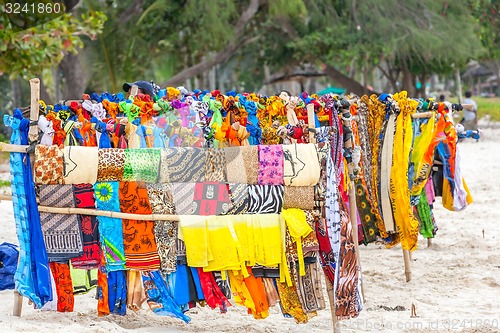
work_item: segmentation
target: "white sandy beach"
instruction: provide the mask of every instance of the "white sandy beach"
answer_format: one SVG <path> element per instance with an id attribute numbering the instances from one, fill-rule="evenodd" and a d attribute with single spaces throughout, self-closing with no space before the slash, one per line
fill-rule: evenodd
<path id="1" fill-rule="evenodd" d="M 487 128 L 479 142 L 471 140 L 459 144 L 462 155 L 462 170 L 475 202 L 463 212 L 451 212 L 442 208 L 439 197 L 435 207 L 435 215 L 440 230 L 429 249 L 425 240 L 421 240 L 419 249 L 412 253 L 412 280 L 406 284 L 401 247 L 388 250 L 379 245 L 361 246 L 361 260 L 366 301 L 364 310 L 357 319 L 341 322 L 341 332 L 427 332 L 431 331 L 448 332 L 500 332 L 500 197 L 500 129 Z M 271 310 L 271 315 L 265 320 L 255 320 L 241 307 L 232 307 L 223 315 L 208 308 L 197 308 L 188 313 L 192 320 L 191 324 L 184 324 L 179 320 L 156 316 L 144 306 L 142 311 L 135 313 L 131 311 L 124 317 L 116 316 L 98 317 L 93 292 L 75 297 L 75 311 L 71 313 L 46 312 L 33 309 L 24 299 L 22 318 L 12 316 L 13 302 L 13 290 L 0 291 L 0 332 L 78 333 L 83 332 L 258 332 L 332 332 L 332 323 L 329 310 L 322 311 L 306 325 L 296 325 L 293 319 L 284 319 L 276 307 Z M 0 243 L 5 241 L 18 244 L 11 202 L 3 200 L 0 204 Z M 411 318 L 411 307 L 414 303 L 418 318 Z M 0 179 L 8 179 L 8 175 L 3 168 Z"/>

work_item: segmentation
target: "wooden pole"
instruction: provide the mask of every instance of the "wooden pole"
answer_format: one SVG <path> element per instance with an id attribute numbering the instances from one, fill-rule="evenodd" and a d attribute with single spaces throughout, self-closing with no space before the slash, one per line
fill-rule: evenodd
<path id="1" fill-rule="evenodd" d="M 358 272 L 361 273 L 361 266 L 360 259 L 359 246 L 358 229 L 357 208 L 355 190 L 355 185 L 353 180 L 351 178 L 351 187 L 348 192 L 349 198 L 349 209 L 352 228 L 352 232 L 354 245 L 356 253 L 357 262 L 358 268 Z M 365 303 L 364 287 L 362 278 L 362 274 L 359 274 L 361 290 L 361 294 L 363 299 L 363 303 Z"/>
<path id="2" fill-rule="evenodd" d="M 428 248 L 432 246 L 432 238 L 427 238 L 427 246 Z"/>
<path id="3" fill-rule="evenodd" d="M 13 152 L 26 153 L 26 149 L 30 146 L 26 145 L 16 145 L 0 142 L 0 152 Z"/>
<path id="4" fill-rule="evenodd" d="M 34 78 L 29 81 L 30 83 L 31 94 L 30 113 L 30 121 L 34 122 L 38 120 L 39 112 L 40 88 L 40 81 L 38 78 Z M 38 140 L 38 129 L 37 125 L 30 125 L 28 136 L 30 141 L 34 141 Z"/>
<path id="5" fill-rule="evenodd" d="M 13 315 L 19 317 L 21 317 L 22 312 L 23 298 L 20 293 L 16 290 L 14 290 L 14 300 Z"/>
<path id="6" fill-rule="evenodd" d="M 411 266 L 410 251 L 408 250 L 404 250 L 403 248 L 403 253 L 405 270 L 406 282 L 410 282 L 411 278 Z"/>
<path id="7" fill-rule="evenodd" d="M 324 274 L 326 286 L 330 307 L 332 318 L 333 332 L 336 333 L 341 333 L 341 329 L 337 320 L 336 313 L 335 299 L 333 286 L 332 284 Z"/>

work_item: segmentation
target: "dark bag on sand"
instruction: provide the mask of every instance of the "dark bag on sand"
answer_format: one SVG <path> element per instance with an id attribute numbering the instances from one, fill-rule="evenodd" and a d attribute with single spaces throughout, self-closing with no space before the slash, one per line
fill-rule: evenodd
<path id="1" fill-rule="evenodd" d="M 14 279 L 14 275 L 16 271 L 18 262 L 19 252 L 16 245 L 4 242 L 0 246 L 0 290 L 13 289 L 15 288 Z"/>

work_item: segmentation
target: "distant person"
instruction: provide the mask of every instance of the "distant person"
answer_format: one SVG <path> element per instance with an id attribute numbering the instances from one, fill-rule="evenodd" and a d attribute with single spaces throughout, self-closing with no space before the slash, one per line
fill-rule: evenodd
<path id="1" fill-rule="evenodd" d="M 441 94 L 439 97 L 439 102 L 445 102 L 445 95 Z"/>
<path id="2" fill-rule="evenodd" d="M 464 108 L 463 110 L 464 114 L 463 118 L 460 123 L 464 126 L 465 130 L 477 130 L 477 104 L 471 97 L 472 95 L 470 91 L 468 91 L 464 93 L 466 98 L 465 98 L 462 103 L 464 105 L 472 105 L 472 109 Z"/>
<path id="3" fill-rule="evenodd" d="M 128 93 L 130 93 L 130 88 L 134 85 L 138 86 L 139 90 L 138 92 L 141 93 L 150 95 L 150 96 L 152 100 L 155 95 L 155 93 L 154 88 L 152 83 L 142 80 L 141 81 L 137 81 L 130 83 L 124 83 L 123 86 L 123 90 Z"/>

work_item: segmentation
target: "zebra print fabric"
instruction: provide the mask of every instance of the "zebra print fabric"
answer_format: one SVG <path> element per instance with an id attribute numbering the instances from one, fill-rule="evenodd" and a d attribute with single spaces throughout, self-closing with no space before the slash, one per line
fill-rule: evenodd
<path id="1" fill-rule="evenodd" d="M 276 214 L 281 212 L 283 206 L 284 192 L 284 185 L 249 185 L 248 188 L 249 198 L 249 202 L 248 213 L 255 214 Z"/>

